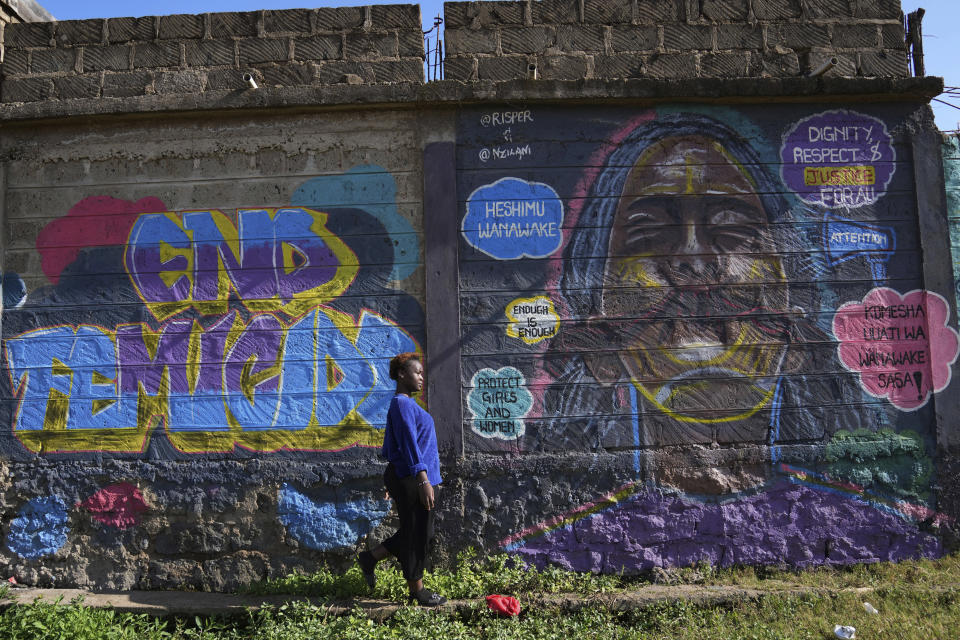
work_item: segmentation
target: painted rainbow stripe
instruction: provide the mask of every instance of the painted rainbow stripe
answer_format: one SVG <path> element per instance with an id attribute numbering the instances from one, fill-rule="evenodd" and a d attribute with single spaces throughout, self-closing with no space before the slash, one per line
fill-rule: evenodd
<path id="1" fill-rule="evenodd" d="M 833 493 L 866 503 L 878 509 L 914 522 L 932 521 L 933 525 L 950 524 L 954 522 L 954 518 L 935 511 L 925 506 L 898 500 L 872 492 L 858 485 L 833 479 L 827 475 L 796 467 L 785 464 L 780 464 L 779 469 L 790 481 L 813 488 Z"/>
<path id="2" fill-rule="evenodd" d="M 606 509 L 610 508 L 636 493 L 643 485 L 638 482 L 630 482 L 604 495 L 598 499 L 556 516 L 507 537 L 500 541 L 499 546 L 510 552 L 522 546 L 527 542 L 532 539 L 568 525 Z"/>

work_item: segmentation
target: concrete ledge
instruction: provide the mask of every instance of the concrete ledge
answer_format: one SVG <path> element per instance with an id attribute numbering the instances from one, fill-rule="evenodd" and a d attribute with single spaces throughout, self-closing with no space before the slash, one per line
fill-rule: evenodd
<path id="1" fill-rule="evenodd" d="M 394 108 L 405 105 L 412 107 L 474 104 L 495 101 L 554 102 L 575 103 L 603 101 L 607 103 L 623 102 L 651 104 L 674 101 L 694 101 L 706 103 L 857 101 L 927 101 L 943 92 L 943 78 L 930 76 L 920 78 L 759 78 L 662 80 L 646 79 L 614 80 L 514 80 L 502 82 L 485 81 L 466 83 L 447 80 L 424 84 L 411 82 L 382 85 L 333 85 L 213 91 L 201 93 L 105 98 L 79 98 L 67 100 L 3 104 L 0 108 L 0 122 L 103 115 L 327 107 L 386 106 Z"/>

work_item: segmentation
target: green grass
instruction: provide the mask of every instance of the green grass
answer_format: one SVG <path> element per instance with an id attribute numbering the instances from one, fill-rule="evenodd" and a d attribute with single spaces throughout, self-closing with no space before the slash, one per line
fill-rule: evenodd
<path id="1" fill-rule="evenodd" d="M 168 638 L 165 621 L 144 615 L 119 614 L 108 609 L 89 609 L 81 606 L 80 599 L 65 605 L 62 601 L 48 602 L 39 600 L 28 606 L 11 607 L 0 616 L 0 636 L 6 640 L 32 640 L 60 638 L 75 640 L 111 640 Z"/>
<path id="2" fill-rule="evenodd" d="M 891 584 L 928 585 L 960 585 L 960 553 L 935 560 L 922 560 L 899 563 L 880 563 L 798 570 L 757 567 L 716 568 L 706 564 L 668 571 L 667 576 L 676 584 L 727 585 L 761 589 L 812 587 L 831 589 L 874 587 Z M 424 582 L 430 588 L 452 598 L 477 598 L 491 593 L 512 594 L 546 594 L 570 592 L 584 594 L 606 593 L 637 588 L 651 582 L 648 576 L 593 575 L 566 571 L 553 567 L 537 571 L 504 554 L 481 557 L 473 549 L 459 554 L 453 568 L 440 568 L 425 573 Z M 370 595 L 358 566 L 353 566 L 344 574 L 336 574 L 326 568 L 311 574 L 297 573 L 253 585 L 247 589 L 248 593 L 260 595 L 273 594 L 301 595 L 341 600 L 358 597 L 369 597 L 402 601 L 408 589 L 394 563 L 388 560 L 377 565 L 377 589 Z"/>
<path id="3" fill-rule="evenodd" d="M 493 593 L 509 594 L 552 593 L 573 592 L 587 594 L 611 592 L 637 581 L 615 576 L 578 573 L 550 567 L 540 571 L 526 567 L 522 562 L 504 554 L 482 557 L 472 550 L 458 554 L 454 568 L 441 568 L 425 572 L 424 581 L 425 585 L 449 598 L 477 598 Z M 383 561 L 377 567 L 377 589 L 371 595 L 356 564 L 344 574 L 338 575 L 325 568 L 312 574 L 297 573 L 251 586 L 246 592 L 259 595 L 272 594 L 290 594 L 319 597 L 339 600 L 356 597 L 369 597 L 402 601 L 407 593 L 406 585 L 393 561 Z"/>
<path id="4" fill-rule="evenodd" d="M 837 589 L 863 587 L 876 587 L 893 584 L 924 585 L 960 585 L 960 554 L 954 554 L 935 560 L 926 559 L 899 563 L 880 563 L 851 565 L 837 568 L 825 567 L 803 570 L 778 569 L 767 567 L 738 567 L 718 570 L 708 566 L 677 570 L 677 574 L 682 582 L 716 585 L 733 585 L 745 587 L 768 588 L 772 583 Z"/>
<path id="5" fill-rule="evenodd" d="M 81 602 L 36 603 L 13 607 L 0 614 L 0 638 L 15 640 L 77 639 L 208 640 L 273 639 L 281 640 L 428 639 L 550 640 L 611 639 L 688 640 L 803 640 L 832 638 L 834 624 L 855 625 L 858 638 L 902 640 L 956 640 L 960 626 L 960 554 L 938 560 L 870 565 L 831 570 L 791 571 L 745 568 L 717 570 L 703 566 L 671 572 L 672 578 L 705 584 L 730 584 L 768 590 L 768 595 L 723 606 L 707 606 L 681 601 L 625 612 L 613 611 L 599 604 L 572 613 L 550 608 L 526 608 L 517 619 L 501 619 L 488 612 L 479 596 L 492 592 L 513 593 L 523 601 L 528 593 L 573 592 L 591 594 L 643 587 L 637 579 L 527 569 L 500 555 L 488 559 L 465 553 L 454 568 L 438 570 L 426 578 L 429 585 L 451 596 L 475 599 L 468 609 L 450 614 L 406 606 L 384 623 L 371 622 L 358 608 L 346 616 L 332 617 L 326 609 L 300 601 L 248 613 L 244 618 L 229 619 L 201 618 L 162 620 L 83 607 Z M 293 593 L 338 599 L 365 594 L 366 588 L 356 567 L 341 576 L 325 571 L 310 575 L 297 574 L 251 588 L 258 593 Z M 385 566 L 378 573 L 378 596 L 399 599 L 405 587 L 396 569 Z M 784 587 L 809 586 L 835 590 L 798 595 L 783 593 Z M 877 615 L 868 614 L 862 606 L 868 600 L 881 612 Z M 867 595 L 842 590 L 851 587 L 873 587 Z"/>

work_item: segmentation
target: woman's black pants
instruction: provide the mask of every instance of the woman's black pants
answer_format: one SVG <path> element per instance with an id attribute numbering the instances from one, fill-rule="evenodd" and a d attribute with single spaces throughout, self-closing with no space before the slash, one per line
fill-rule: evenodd
<path id="1" fill-rule="evenodd" d="M 421 503 L 416 476 L 398 478 L 393 464 L 388 464 L 384 476 L 384 483 L 396 505 L 399 521 L 399 528 L 396 533 L 382 543 L 389 553 L 396 557 L 401 566 L 404 578 L 408 581 L 422 580 L 428 545 L 434 534 L 434 511 L 425 509 Z"/>

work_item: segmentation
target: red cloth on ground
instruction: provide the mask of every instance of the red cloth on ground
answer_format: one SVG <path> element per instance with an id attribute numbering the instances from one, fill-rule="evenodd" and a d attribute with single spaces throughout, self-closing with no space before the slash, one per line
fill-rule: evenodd
<path id="1" fill-rule="evenodd" d="M 486 600 L 488 608 L 497 613 L 504 616 L 510 617 L 518 615 L 521 609 L 519 601 L 515 598 L 511 596 L 495 595 L 486 595 Z"/>

